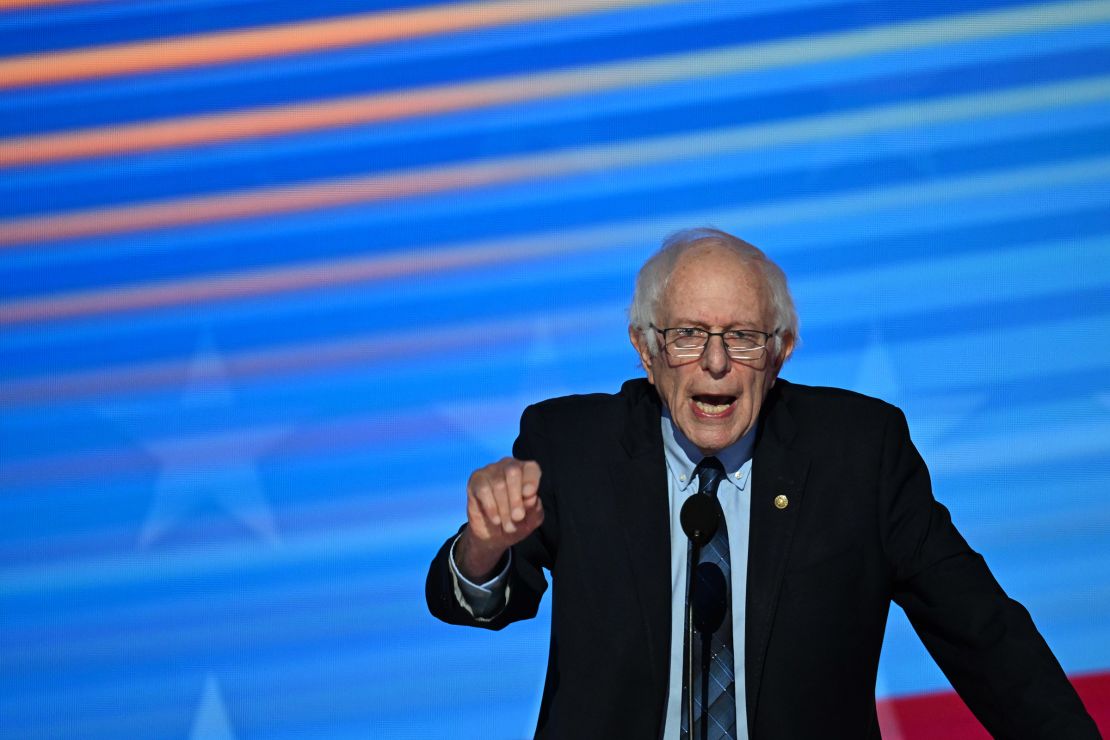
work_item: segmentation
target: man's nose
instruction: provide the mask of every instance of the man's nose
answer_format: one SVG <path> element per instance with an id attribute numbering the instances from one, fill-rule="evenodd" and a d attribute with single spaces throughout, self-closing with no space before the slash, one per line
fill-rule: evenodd
<path id="1" fill-rule="evenodd" d="M 709 337 L 701 359 L 703 368 L 712 373 L 717 374 L 722 374 L 727 372 L 730 360 L 724 340 L 723 336 L 717 335 Z"/>

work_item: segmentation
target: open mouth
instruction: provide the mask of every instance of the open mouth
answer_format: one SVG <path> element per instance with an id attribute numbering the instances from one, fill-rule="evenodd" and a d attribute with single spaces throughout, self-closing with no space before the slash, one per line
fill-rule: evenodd
<path id="1" fill-rule="evenodd" d="M 727 414 L 733 407 L 736 401 L 736 396 L 723 395 L 698 394 L 693 397 L 693 404 L 698 415 L 705 416 L 722 416 Z"/>

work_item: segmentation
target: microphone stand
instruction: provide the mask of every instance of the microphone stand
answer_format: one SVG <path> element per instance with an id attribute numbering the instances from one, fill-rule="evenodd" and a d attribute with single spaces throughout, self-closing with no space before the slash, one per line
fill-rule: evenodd
<path id="1" fill-rule="evenodd" d="M 693 681 L 694 676 L 693 655 L 693 603 L 692 599 L 694 578 L 701 547 L 712 539 L 719 526 L 722 515 L 720 505 L 714 497 L 701 493 L 688 496 L 681 509 L 680 520 L 683 529 L 688 538 L 685 598 L 685 686 L 685 705 L 687 717 L 688 740 L 694 740 L 694 716 Z"/>
<path id="2" fill-rule="evenodd" d="M 687 574 L 685 594 L 685 654 L 684 663 L 686 667 L 686 675 L 684 683 L 687 688 L 685 693 L 688 734 L 688 739 L 693 740 L 694 726 L 694 700 L 693 696 L 694 686 L 693 643 L 693 605 L 691 597 L 696 565 L 700 552 L 700 548 L 693 537 L 688 537 L 687 564 Z"/>

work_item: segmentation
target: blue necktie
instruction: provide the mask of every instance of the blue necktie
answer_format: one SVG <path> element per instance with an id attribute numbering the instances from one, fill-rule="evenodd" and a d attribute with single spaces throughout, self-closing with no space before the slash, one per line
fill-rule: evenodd
<path id="1" fill-rule="evenodd" d="M 736 714 L 731 602 L 731 572 L 727 528 L 723 516 L 713 538 L 701 549 L 692 587 L 691 599 L 693 603 L 694 717 L 694 731 L 692 737 L 688 730 L 686 712 L 682 712 L 681 737 L 691 740 L 736 739 Z M 723 466 L 716 457 L 707 457 L 702 460 L 695 471 L 699 479 L 698 495 L 717 496 L 718 487 L 724 476 Z"/>

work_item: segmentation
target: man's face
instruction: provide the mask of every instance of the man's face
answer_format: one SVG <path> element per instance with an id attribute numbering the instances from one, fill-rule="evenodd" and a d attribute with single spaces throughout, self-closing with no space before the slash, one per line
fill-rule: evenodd
<path id="1" fill-rule="evenodd" d="M 659 353 L 652 355 L 640 334 L 630 327 L 630 335 L 647 373 L 680 430 L 706 455 L 714 454 L 737 441 L 754 426 L 765 397 L 792 348 L 792 339 L 786 336 L 782 353 L 774 354 L 771 343 L 761 359 L 740 361 L 730 358 L 720 338 L 712 336 L 701 358 L 693 361 L 672 359 L 666 352 L 659 333 Z M 775 329 L 770 301 L 758 270 L 745 264 L 731 251 L 709 242 L 692 248 L 681 256 L 672 273 L 656 317 L 657 327 L 699 327 L 715 332 L 736 329 L 751 329 L 768 332 Z"/>

